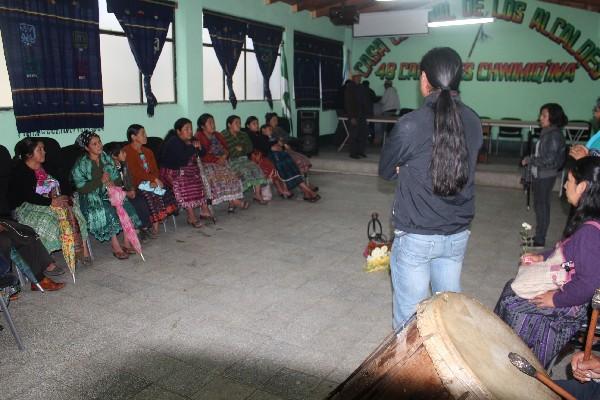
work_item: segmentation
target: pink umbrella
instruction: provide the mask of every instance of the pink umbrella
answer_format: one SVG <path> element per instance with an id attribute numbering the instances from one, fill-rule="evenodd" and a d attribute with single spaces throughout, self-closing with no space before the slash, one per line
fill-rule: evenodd
<path id="1" fill-rule="evenodd" d="M 128 215 L 123 206 L 124 201 L 126 196 L 125 192 L 122 188 L 114 186 L 107 187 L 107 189 L 110 202 L 116 209 L 125 237 L 136 251 L 141 257 L 144 262 L 145 259 L 142 253 L 141 245 L 135 229 Z"/>

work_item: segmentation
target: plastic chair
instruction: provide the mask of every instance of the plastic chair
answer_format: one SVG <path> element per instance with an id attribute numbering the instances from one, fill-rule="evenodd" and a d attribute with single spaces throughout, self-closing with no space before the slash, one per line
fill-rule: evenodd
<path id="1" fill-rule="evenodd" d="M 6 289 L 17 284 L 19 279 L 10 273 L 0 277 L 0 309 L 17 344 L 19 350 L 23 351 L 25 348 L 13 322 L 11 315 L 8 309 L 9 297 L 5 296 Z"/>
<path id="2" fill-rule="evenodd" d="M 496 139 L 496 155 L 498 154 L 499 148 L 499 143 L 501 138 L 518 138 L 520 142 L 520 156 L 523 156 L 523 146 L 524 142 L 522 132 L 522 128 L 518 127 L 512 127 L 500 126 L 499 128 L 498 135 Z M 512 121 L 522 121 L 518 118 L 512 118 L 506 117 L 501 120 Z"/>
<path id="3" fill-rule="evenodd" d="M 60 166 L 64 181 L 62 189 L 63 194 L 71 196 L 75 192 L 75 188 L 71 180 L 71 171 L 76 162 L 83 154 L 83 150 L 77 145 L 73 144 L 61 148 L 60 153 L 60 158 L 61 164 Z"/>
<path id="4" fill-rule="evenodd" d="M 8 189 L 10 177 L 11 172 L 13 163 L 9 152 L 4 146 L 0 145 L 0 216 L 10 216 L 10 208 L 8 200 Z"/>
<path id="5" fill-rule="evenodd" d="M 147 137 L 147 142 L 145 146 L 151 150 L 153 150 L 152 151 L 157 161 L 160 153 L 160 149 L 162 145 L 163 141 L 163 139 L 159 137 Z"/>

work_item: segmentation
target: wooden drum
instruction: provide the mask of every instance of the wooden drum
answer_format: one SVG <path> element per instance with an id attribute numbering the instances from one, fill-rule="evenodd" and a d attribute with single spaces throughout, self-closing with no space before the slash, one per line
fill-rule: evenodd
<path id="1" fill-rule="evenodd" d="M 537 370 L 543 372 L 543 368 L 529 349 L 508 325 L 477 301 L 462 294 L 446 292 L 435 296 L 419 304 L 416 315 L 403 330 L 396 334 L 392 333 L 351 375 L 327 397 L 336 400 L 369 399 L 397 400 L 402 399 L 448 399 L 467 400 L 480 399 L 521 400 L 561 399 L 556 394 L 535 379 L 519 371 L 509 362 L 508 353 L 515 352 L 528 359 Z"/>

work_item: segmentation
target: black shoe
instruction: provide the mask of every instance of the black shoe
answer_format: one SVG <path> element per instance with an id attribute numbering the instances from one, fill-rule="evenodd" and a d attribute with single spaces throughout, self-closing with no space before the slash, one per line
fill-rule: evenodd
<path id="1" fill-rule="evenodd" d="M 360 155 L 356 154 L 350 154 L 350 158 L 356 159 L 360 159 L 361 157 Z"/>
<path id="2" fill-rule="evenodd" d="M 365 153 L 362 153 L 358 154 L 358 155 L 363 158 L 367 158 L 367 155 Z"/>
<path id="3" fill-rule="evenodd" d="M 533 247 L 545 247 L 545 242 L 541 242 L 535 241 L 533 243 Z"/>

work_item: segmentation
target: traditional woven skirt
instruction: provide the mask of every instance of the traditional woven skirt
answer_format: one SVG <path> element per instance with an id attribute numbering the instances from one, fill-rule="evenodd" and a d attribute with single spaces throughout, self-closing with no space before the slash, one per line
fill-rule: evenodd
<path id="1" fill-rule="evenodd" d="M 287 152 L 291 157 L 298 168 L 303 175 L 305 174 L 309 171 L 312 166 L 311 162 L 310 162 L 309 158 L 304 155 L 297 152 L 291 150 L 287 150 Z"/>
<path id="2" fill-rule="evenodd" d="M 226 165 L 224 165 L 213 163 L 203 163 L 201 164 L 203 176 L 210 186 L 210 191 L 209 196 L 213 205 L 216 205 L 226 201 L 230 201 L 243 198 L 242 182 L 236 173 Z"/>
<path id="3" fill-rule="evenodd" d="M 25 202 L 15 210 L 17 220 L 22 224 L 32 227 L 40 237 L 42 243 L 49 253 L 56 251 L 62 250 L 62 245 L 60 225 L 58 215 L 48 206 L 36 205 Z M 88 228 L 84 217 L 76 199 L 74 205 L 69 208 L 68 218 L 73 232 L 76 236 L 75 241 L 77 247 L 80 247 L 82 241 L 86 241 L 88 237 Z"/>
<path id="4" fill-rule="evenodd" d="M 547 367 L 552 359 L 576 333 L 583 322 L 587 321 L 587 306 L 581 306 L 554 308 L 540 308 L 527 300 L 517 296 L 511 288 L 512 279 L 506 285 L 493 311 L 504 320 L 521 338 L 532 350 L 542 364 Z"/>
<path id="5" fill-rule="evenodd" d="M 170 189 L 166 188 L 164 195 L 160 196 L 152 192 L 139 190 L 141 193 L 148 207 L 150 214 L 150 223 L 157 223 L 163 221 L 169 215 L 177 211 L 178 207 L 174 194 Z"/>
<path id="6" fill-rule="evenodd" d="M 270 153 L 270 158 L 273 162 L 277 170 L 280 177 L 286 185 L 290 191 L 304 181 L 304 179 L 298 167 L 288 152 L 282 151 L 274 151 Z"/>
<path id="7" fill-rule="evenodd" d="M 260 168 L 245 156 L 237 157 L 230 160 L 230 167 L 240 178 L 242 182 L 243 191 L 245 191 L 256 186 L 268 184 L 270 182 L 265 177 Z"/>
<path id="8" fill-rule="evenodd" d="M 183 208 L 195 208 L 206 204 L 206 197 L 199 169 L 193 156 L 186 166 L 176 170 L 161 167 L 160 172 L 162 180 L 171 187 L 179 206 Z"/>
<path id="9" fill-rule="evenodd" d="M 95 192 L 87 194 L 79 194 L 79 200 L 82 214 L 85 216 L 89 233 L 93 235 L 98 241 L 107 241 L 119 233 L 122 229 L 115 207 L 111 205 L 107 197 L 102 197 Z M 141 227 L 141 222 L 132 204 L 125 198 L 123 203 L 123 207 L 127 213 L 134 227 Z"/>

